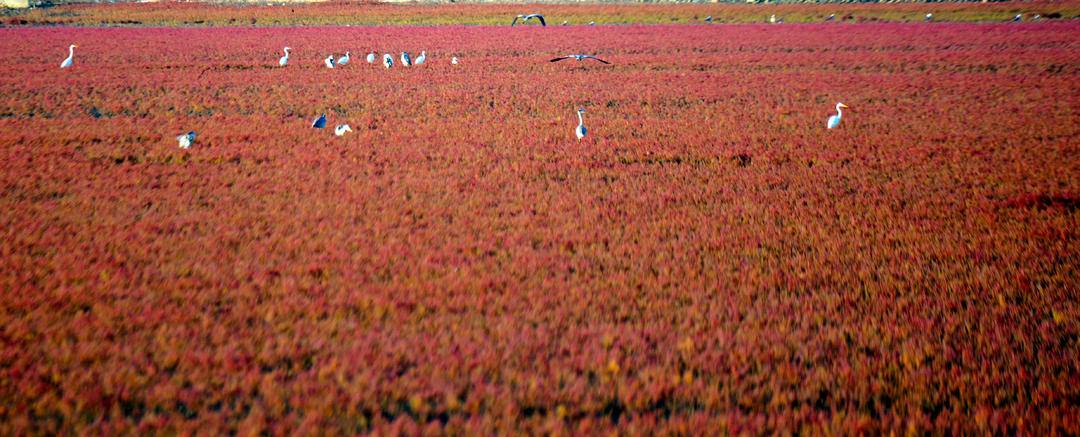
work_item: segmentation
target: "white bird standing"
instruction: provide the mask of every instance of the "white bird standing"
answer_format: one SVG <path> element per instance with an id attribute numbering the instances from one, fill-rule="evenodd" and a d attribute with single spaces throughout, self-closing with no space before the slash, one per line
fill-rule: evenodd
<path id="1" fill-rule="evenodd" d="M 279 60 L 279 66 L 286 66 L 288 61 L 289 55 L 290 47 L 284 47 L 283 52 L 284 50 L 284 54 Z"/>
<path id="2" fill-rule="evenodd" d="M 933 20 L 933 14 L 931 13 L 927 13 L 925 16 L 924 20 L 927 22 L 929 22 Z"/>
<path id="3" fill-rule="evenodd" d="M 324 61 L 326 67 L 331 69 L 335 67 L 334 62 L 334 57 L 331 53 Z"/>
<path id="4" fill-rule="evenodd" d="M 352 131 L 351 127 L 347 124 L 340 124 L 342 125 L 337 125 L 335 128 L 335 135 L 338 136 L 343 136 L 348 132 L 352 132 Z"/>
<path id="5" fill-rule="evenodd" d="M 455 57 L 452 57 L 451 64 L 454 65 L 458 65 L 458 59 L 455 55 Z"/>
<path id="6" fill-rule="evenodd" d="M 376 56 L 374 52 L 371 52 L 367 55 L 366 60 L 369 63 L 374 63 Z"/>
<path id="7" fill-rule="evenodd" d="M 526 15 L 522 14 L 518 14 L 514 19 L 512 23 L 512 28 L 518 20 L 518 19 L 522 19 L 523 24 L 527 23 L 531 19 L 537 18 L 544 27 L 546 27 L 546 23 L 544 18 L 542 14 L 530 14 Z"/>
<path id="8" fill-rule="evenodd" d="M 73 51 L 78 45 L 73 44 L 69 46 L 69 56 L 61 63 L 60 68 L 67 68 L 72 66 L 73 62 Z"/>
<path id="9" fill-rule="evenodd" d="M 326 125 L 326 119 L 325 114 L 321 114 L 319 117 L 314 120 L 311 127 L 314 128 L 318 128 L 320 129 L 325 127 Z"/>
<path id="10" fill-rule="evenodd" d="M 583 122 L 583 115 L 586 109 L 582 108 L 579 108 L 577 114 L 579 119 L 579 123 L 575 130 L 575 134 L 578 140 L 580 140 L 586 136 L 587 130 Z"/>
<path id="11" fill-rule="evenodd" d="M 845 104 L 837 102 L 836 108 L 837 114 L 829 117 L 827 123 L 827 128 L 832 129 L 836 128 L 839 124 L 841 120 L 842 114 L 842 108 L 849 108 Z"/>
<path id="12" fill-rule="evenodd" d="M 188 133 L 180 135 L 176 137 L 179 143 L 179 147 L 182 149 L 189 149 L 194 142 L 196 137 L 196 131 L 189 131 Z"/>
<path id="13" fill-rule="evenodd" d="M 348 50 L 345 55 L 338 59 L 337 64 L 339 66 L 345 65 L 349 63 L 350 59 L 350 53 Z"/>
<path id="14" fill-rule="evenodd" d="M 384 67 L 388 69 L 392 67 L 393 65 L 393 60 L 392 56 L 388 54 L 384 54 L 383 57 L 383 63 Z"/>
<path id="15" fill-rule="evenodd" d="M 402 65 L 407 67 L 413 64 L 412 63 L 409 53 L 403 51 L 401 54 L 401 61 Z"/>
<path id="16" fill-rule="evenodd" d="M 414 65 L 419 65 L 423 64 L 426 60 L 426 51 L 422 51 L 421 55 L 416 58 L 414 62 Z"/>
<path id="17" fill-rule="evenodd" d="M 773 24 L 774 24 L 777 22 L 777 18 L 775 14 L 772 14 L 769 19 L 769 22 Z"/>

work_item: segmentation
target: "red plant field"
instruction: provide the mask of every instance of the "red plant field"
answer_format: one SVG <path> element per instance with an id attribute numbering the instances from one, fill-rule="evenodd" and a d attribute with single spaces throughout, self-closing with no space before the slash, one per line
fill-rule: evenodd
<path id="1" fill-rule="evenodd" d="M 195 432 L 288 435 L 303 431 L 448 434 L 529 433 L 872 433 L 897 432 L 1072 434 L 1080 432 L 1078 265 L 1080 261 L 1080 22 L 1004 24 L 859 24 L 684 26 L 203 28 L 0 28 L 0 422 L 0 434 Z M 387 69 L 361 60 L 367 52 L 429 54 L 424 66 Z M 308 126 L 320 112 L 356 130 L 343 138 Z M 596 53 L 613 64 L 546 60 L 575 52 Z M 839 100 L 850 106 L 838 130 L 825 130 L 825 120 Z M 351 50 L 352 64 L 329 71 L 321 59 Z M 576 108 L 584 106 L 588 137 L 575 140 Z M 199 135 L 191 150 L 178 149 L 175 136 L 192 129 Z M 57 68 L 71 43 L 79 44 L 72 69 Z M 294 48 L 289 66 L 276 67 L 284 45 Z"/>

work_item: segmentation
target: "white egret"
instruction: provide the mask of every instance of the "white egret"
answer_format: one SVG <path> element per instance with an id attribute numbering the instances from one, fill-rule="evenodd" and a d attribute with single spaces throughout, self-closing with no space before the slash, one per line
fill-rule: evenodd
<path id="1" fill-rule="evenodd" d="M 563 60 L 572 58 L 580 61 L 587 59 L 592 59 L 600 62 L 604 64 L 610 64 L 610 62 L 601 59 L 592 55 L 578 54 L 572 54 L 552 59 L 548 62 L 557 62 Z"/>
<path id="2" fill-rule="evenodd" d="M 283 51 L 284 55 L 279 59 L 279 66 L 286 66 L 288 61 L 289 55 L 290 47 L 284 47 Z"/>
<path id="3" fill-rule="evenodd" d="M 426 59 L 426 51 L 422 51 L 421 55 L 416 58 L 414 62 L 414 65 L 420 65 L 424 63 Z"/>
<path id="4" fill-rule="evenodd" d="M 780 23 L 784 22 L 783 21 L 782 19 L 778 19 L 775 14 L 772 14 L 769 19 L 769 22 L 773 24 Z"/>
<path id="5" fill-rule="evenodd" d="M 392 56 L 388 54 L 384 54 L 383 57 L 383 63 L 384 67 L 388 69 L 392 67 L 393 65 L 393 60 Z"/>
<path id="6" fill-rule="evenodd" d="M 595 21 L 590 21 L 589 24 L 589 26 L 595 26 Z"/>
<path id="7" fill-rule="evenodd" d="M 1023 14 L 1018 14 L 1011 20 L 1014 22 L 1018 22 L 1022 21 Z"/>
<path id="8" fill-rule="evenodd" d="M 845 104 L 837 102 L 836 108 L 837 114 L 829 117 L 827 123 L 827 128 L 832 129 L 836 128 L 839 124 L 841 120 L 842 114 L 842 108 L 849 108 Z"/>
<path id="9" fill-rule="evenodd" d="M 564 26 L 568 25 L 568 21 L 564 20 L 561 24 Z"/>
<path id="10" fill-rule="evenodd" d="M 325 114 L 321 114 L 319 117 L 314 120 L 311 126 L 313 128 L 325 128 L 326 124 L 326 119 Z"/>
<path id="11" fill-rule="evenodd" d="M 335 128 L 335 135 L 338 136 L 343 136 L 348 132 L 352 132 L 352 131 L 351 127 L 347 124 L 340 124 L 342 125 L 337 125 Z"/>
<path id="12" fill-rule="evenodd" d="M 452 57 L 451 64 L 454 65 L 458 65 L 458 58 L 456 57 Z"/>
<path id="13" fill-rule="evenodd" d="M 339 66 L 345 65 L 349 63 L 350 59 L 350 52 L 348 51 L 347 50 L 346 54 L 338 59 L 337 64 Z"/>
<path id="14" fill-rule="evenodd" d="M 188 133 L 179 135 L 175 138 L 178 140 L 179 146 L 182 149 L 189 149 L 194 142 L 196 137 L 196 131 L 189 131 Z"/>
<path id="15" fill-rule="evenodd" d="M 587 130 L 583 122 L 583 115 L 586 109 L 582 108 L 579 108 L 577 114 L 579 119 L 579 123 L 575 130 L 575 134 L 578 140 L 580 140 L 586 136 Z"/>
<path id="16" fill-rule="evenodd" d="M 831 14 L 827 17 L 826 17 L 825 21 L 831 21 L 835 20 L 835 14 Z"/>
<path id="17" fill-rule="evenodd" d="M 331 69 L 335 67 L 334 62 L 334 57 L 331 53 L 324 61 L 324 63 L 327 68 L 331 68 Z"/>
<path id="18" fill-rule="evenodd" d="M 78 45 L 73 44 L 69 46 L 69 56 L 61 63 L 60 68 L 67 68 L 72 66 L 73 62 L 73 51 Z"/>
<path id="19" fill-rule="evenodd" d="M 371 52 L 367 55 L 366 60 L 369 63 L 374 63 L 376 56 L 374 52 Z"/>
<path id="20" fill-rule="evenodd" d="M 407 67 L 413 64 L 412 63 L 409 53 L 408 55 L 408 53 L 403 51 L 400 58 L 403 66 Z"/>
<path id="21" fill-rule="evenodd" d="M 526 15 L 518 14 L 514 19 L 512 23 L 513 27 L 519 19 L 522 19 L 523 24 L 527 23 L 530 20 L 535 18 L 539 20 L 542 26 L 546 27 L 546 22 L 542 14 L 530 14 Z"/>
<path id="22" fill-rule="evenodd" d="M 712 23 L 713 19 L 714 18 L 710 15 L 706 17 L 705 17 L 704 21 L 707 23 Z"/>
<path id="23" fill-rule="evenodd" d="M 927 13 L 924 18 L 924 21 L 929 22 L 933 20 L 933 14 L 931 13 Z"/>

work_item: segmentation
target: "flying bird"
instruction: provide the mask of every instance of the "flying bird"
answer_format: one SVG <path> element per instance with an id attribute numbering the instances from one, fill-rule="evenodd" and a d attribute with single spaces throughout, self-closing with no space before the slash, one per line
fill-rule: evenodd
<path id="1" fill-rule="evenodd" d="M 580 61 L 587 59 L 592 59 L 600 62 L 604 64 L 610 64 L 610 62 L 601 59 L 592 55 L 578 54 L 572 54 L 552 59 L 548 62 L 557 62 L 563 60 L 572 58 Z"/>
<path id="2" fill-rule="evenodd" d="M 334 57 L 331 53 L 324 61 L 325 64 L 327 68 L 331 68 L 331 69 L 335 67 L 334 62 Z"/>
<path id="3" fill-rule="evenodd" d="M 827 123 L 827 128 L 832 129 L 836 128 L 839 124 L 841 120 L 842 114 L 842 108 L 847 108 L 849 107 L 842 103 L 837 103 L 836 108 L 837 114 L 829 117 Z"/>
<path id="4" fill-rule="evenodd" d="M 458 65 L 458 58 L 456 57 L 452 57 L 451 64 L 454 65 Z"/>
<path id="5" fill-rule="evenodd" d="M 707 23 L 711 23 L 713 21 L 713 17 L 711 15 L 706 17 L 705 17 L 704 21 Z"/>
<path id="6" fill-rule="evenodd" d="M 568 25 L 568 21 L 564 20 L 564 21 L 560 24 L 564 26 Z"/>
<path id="7" fill-rule="evenodd" d="M 369 63 L 374 63 L 376 56 L 374 52 L 371 52 L 367 55 L 366 60 Z"/>
<path id="8" fill-rule="evenodd" d="M 67 68 L 72 66 L 73 62 L 73 51 L 78 45 L 73 44 L 69 46 L 69 56 L 61 63 L 60 68 Z"/>
<path id="9" fill-rule="evenodd" d="M 585 108 L 578 108 L 577 113 L 579 119 L 579 123 L 575 130 L 575 134 L 578 140 L 580 140 L 586 136 L 587 130 L 583 122 L 583 115 L 585 112 Z"/>
<path id="10" fill-rule="evenodd" d="M 414 64 L 415 65 L 420 65 L 424 63 L 426 59 L 426 51 L 422 51 L 421 55 L 416 58 Z"/>
<path id="11" fill-rule="evenodd" d="M 178 140 L 179 146 L 182 149 L 189 149 L 194 142 L 196 137 L 196 131 L 189 131 L 188 133 L 179 135 L 175 138 Z"/>
<path id="12" fill-rule="evenodd" d="M 1017 15 L 1013 17 L 1012 21 L 1014 22 L 1018 22 L 1022 21 L 1023 14 L 1017 14 Z"/>
<path id="13" fill-rule="evenodd" d="M 933 20 L 933 14 L 931 13 L 927 13 L 925 16 L 924 21 L 929 22 Z"/>
<path id="14" fill-rule="evenodd" d="M 835 14 L 831 14 L 827 17 L 826 17 L 825 21 L 831 21 L 835 20 Z"/>
<path id="15" fill-rule="evenodd" d="M 325 114 L 321 114 L 319 117 L 314 120 L 311 126 L 313 128 L 319 128 L 317 129 L 325 128 L 326 124 L 326 119 Z"/>
<path id="16" fill-rule="evenodd" d="M 520 14 L 513 19 L 512 26 L 514 26 L 519 19 L 522 19 L 523 24 L 527 23 L 530 20 L 535 18 L 539 20 L 542 26 L 546 27 L 546 22 L 542 14 L 530 14 L 526 15 Z"/>
<path id="17" fill-rule="evenodd" d="M 590 21 L 589 24 L 589 26 L 595 26 L 595 21 Z"/>
<path id="18" fill-rule="evenodd" d="M 343 136 L 348 132 L 352 132 L 352 130 L 348 124 L 340 124 L 342 125 L 337 125 L 335 128 L 335 135 L 338 136 Z"/>
<path id="19" fill-rule="evenodd" d="M 279 66 L 286 66 L 288 61 L 289 55 L 290 47 L 284 47 L 283 52 L 284 50 L 284 56 L 282 56 L 279 60 Z"/>
<path id="20" fill-rule="evenodd" d="M 350 59 L 350 52 L 347 51 L 346 54 L 338 59 L 337 64 L 339 66 L 345 65 L 349 63 Z"/>
<path id="21" fill-rule="evenodd" d="M 384 54 L 383 57 L 383 63 L 384 67 L 388 69 L 392 67 L 393 65 L 393 60 L 392 56 L 388 54 Z"/>
<path id="22" fill-rule="evenodd" d="M 400 58 L 401 60 L 402 65 L 407 67 L 413 64 L 412 63 L 409 53 L 403 51 Z"/>

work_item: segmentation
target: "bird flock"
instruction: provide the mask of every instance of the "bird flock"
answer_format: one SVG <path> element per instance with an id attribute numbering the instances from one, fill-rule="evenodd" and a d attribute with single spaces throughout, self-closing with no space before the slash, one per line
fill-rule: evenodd
<path id="1" fill-rule="evenodd" d="M 323 61 L 325 66 L 330 69 L 343 67 L 349 64 L 351 60 L 351 51 L 346 51 L 344 55 L 336 59 L 334 54 L 328 55 Z M 592 60 L 607 65 L 612 63 L 594 55 L 586 54 L 570 54 L 549 59 L 551 63 L 572 59 L 579 61 Z M 424 65 L 427 59 L 426 51 L 422 51 L 414 60 L 407 51 L 402 51 L 400 55 L 400 64 L 405 67 Z M 518 14 L 511 23 L 511 27 L 515 26 L 520 20 L 523 25 L 532 20 L 537 20 L 542 27 L 546 27 L 546 20 L 542 14 Z M 826 125 L 827 129 L 832 130 L 839 126 L 843 114 L 842 109 L 850 107 L 839 102 L 835 106 L 836 114 L 828 117 Z M 574 130 L 575 137 L 579 140 L 584 139 L 588 131 L 584 123 L 585 108 L 580 108 L 576 111 L 579 123 Z M 188 149 L 194 144 L 196 137 L 196 131 L 190 131 L 175 137 L 181 149 Z M 74 50 L 78 45 L 70 44 L 68 56 L 60 64 L 60 69 L 68 69 L 74 65 Z M 324 129 L 327 124 L 326 114 L 321 114 L 312 121 L 311 127 L 317 129 Z M 278 65 L 285 68 L 288 64 L 292 48 L 287 46 L 282 49 L 283 55 L 279 58 Z M 334 130 L 334 135 L 340 137 L 354 130 L 347 124 L 338 124 Z M 387 69 L 394 67 L 394 57 L 385 52 L 382 56 L 383 66 Z M 373 51 L 366 54 L 365 61 L 370 64 L 374 64 L 377 54 Z M 780 23 L 784 21 L 773 15 L 768 20 L 772 23 Z M 459 65 L 459 59 L 454 55 L 450 61 L 451 65 Z M 929 21 L 933 20 L 933 15 L 928 13 L 924 20 Z M 1022 15 L 1018 14 L 1012 21 L 1018 21 L 1022 20 Z M 704 21 L 711 23 L 713 16 L 707 16 Z M 827 20 L 835 19 L 835 15 L 831 15 Z M 593 21 L 588 25 L 596 25 Z"/>

